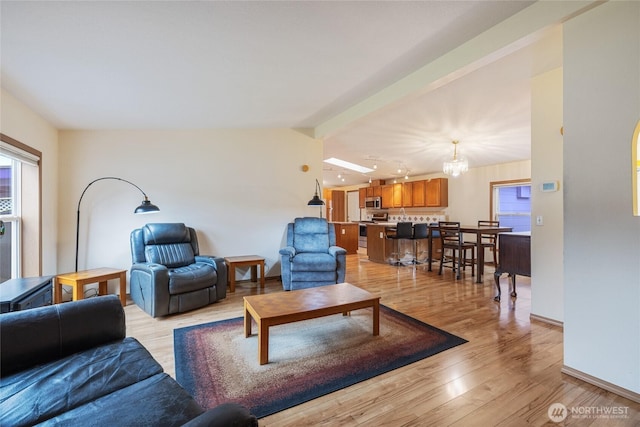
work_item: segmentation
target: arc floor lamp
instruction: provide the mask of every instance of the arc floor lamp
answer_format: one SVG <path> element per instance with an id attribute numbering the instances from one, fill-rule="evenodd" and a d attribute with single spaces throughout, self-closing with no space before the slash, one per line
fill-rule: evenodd
<path id="1" fill-rule="evenodd" d="M 142 203 L 134 211 L 135 214 L 142 214 L 158 212 L 159 208 L 150 202 L 147 196 L 141 188 L 129 181 L 118 177 L 101 177 L 90 182 L 84 189 L 78 202 L 77 211 L 76 234 L 75 261 L 75 271 L 78 272 L 78 258 L 79 236 L 80 208 L 83 197 L 89 187 L 98 181 L 107 180 L 115 180 L 125 182 L 139 190 L 144 197 Z"/>
<path id="2" fill-rule="evenodd" d="M 322 206 L 326 204 L 325 203 L 319 196 L 320 189 L 320 185 L 317 179 L 315 180 L 316 184 L 316 188 L 315 193 L 312 199 L 308 202 L 308 206 L 316 206 L 320 207 L 320 218 L 322 218 Z"/>

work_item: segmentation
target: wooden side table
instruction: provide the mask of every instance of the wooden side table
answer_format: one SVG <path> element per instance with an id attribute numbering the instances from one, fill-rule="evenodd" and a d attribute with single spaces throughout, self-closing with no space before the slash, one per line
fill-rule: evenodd
<path id="1" fill-rule="evenodd" d="M 120 299 L 123 306 L 126 306 L 126 270 L 110 268 L 98 268 L 88 270 L 73 272 L 57 275 L 54 279 L 54 302 L 59 304 L 62 300 L 62 285 L 67 285 L 73 288 L 72 300 L 76 301 L 84 298 L 84 286 L 88 284 L 99 283 L 98 295 L 107 295 L 107 281 L 113 279 L 119 279 L 120 289 Z"/>
<path id="2" fill-rule="evenodd" d="M 235 268 L 246 266 L 251 266 L 251 282 L 257 282 L 257 266 L 260 265 L 260 284 L 261 288 L 264 288 L 265 282 L 265 258 L 254 255 L 246 255 L 244 256 L 238 256 L 224 257 L 224 261 L 227 266 L 229 289 L 230 292 L 235 292 Z"/>

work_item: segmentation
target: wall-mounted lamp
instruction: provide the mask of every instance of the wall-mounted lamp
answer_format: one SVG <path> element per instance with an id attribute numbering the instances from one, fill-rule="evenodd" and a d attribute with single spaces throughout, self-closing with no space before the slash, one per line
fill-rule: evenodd
<path id="1" fill-rule="evenodd" d="M 75 263 L 75 271 L 78 272 L 78 258 L 79 236 L 80 207 L 83 197 L 88 188 L 97 181 L 106 180 L 118 180 L 127 183 L 136 188 L 141 192 L 144 198 L 140 205 L 134 210 L 134 214 L 139 214 L 154 213 L 159 211 L 158 207 L 150 202 L 147 196 L 138 186 L 127 180 L 115 177 L 103 177 L 91 181 L 84 189 L 78 202 L 77 211 L 76 234 Z"/>

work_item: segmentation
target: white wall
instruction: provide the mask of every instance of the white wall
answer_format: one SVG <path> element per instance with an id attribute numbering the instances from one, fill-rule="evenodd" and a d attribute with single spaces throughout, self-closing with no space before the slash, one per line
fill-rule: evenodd
<path id="1" fill-rule="evenodd" d="M 532 209 L 532 252 L 531 260 L 532 274 L 531 285 L 532 301 L 531 314 L 536 317 L 562 322 L 564 318 L 563 307 L 563 186 L 562 178 L 563 170 L 563 139 L 560 131 L 563 124 L 562 109 L 562 69 L 558 68 L 538 76 L 532 79 Z M 558 181 L 560 185 L 558 192 L 540 192 L 540 186 L 543 181 Z M 535 220 L 536 216 L 543 216 L 543 226 L 537 226 Z"/>
<path id="2" fill-rule="evenodd" d="M 640 115 L 640 2 L 608 2 L 570 20 L 564 24 L 564 192 L 564 344 L 565 366 L 636 393 L 640 393 L 640 217 L 632 216 L 632 199 L 630 159 L 633 130 Z"/>
<path id="3" fill-rule="evenodd" d="M 449 188 L 449 207 L 445 210 L 450 220 L 458 221 L 464 224 L 477 224 L 477 220 L 490 219 L 490 182 L 523 179 L 529 179 L 531 175 L 531 160 L 520 161 L 476 168 L 470 167 L 468 172 L 456 178 L 449 178 L 448 182 Z"/>
<path id="4" fill-rule="evenodd" d="M 76 208 L 81 192 L 90 181 L 103 176 L 114 176 L 129 180 L 140 187 L 160 209 L 160 213 L 149 215 L 132 215 L 143 196 L 134 188 L 119 181 L 100 181 L 91 186 L 82 200 L 81 213 L 79 269 L 107 266 L 128 269 L 131 264 L 129 237 L 130 231 L 149 222 L 182 222 L 197 229 L 201 253 L 223 256 L 254 254 L 266 257 L 267 276 L 280 275 L 278 251 L 283 244 L 287 222 L 298 216 L 314 216 L 318 213 L 305 206 L 314 193 L 316 178 L 321 179 L 322 143 L 290 129 L 260 129 L 253 130 L 131 131 L 60 131 L 60 164 L 59 185 L 63 190 L 60 195 L 59 222 L 58 271 L 73 270 L 75 246 Z M 301 172 L 302 164 L 310 165 L 310 172 Z"/>
<path id="5" fill-rule="evenodd" d="M 41 166 L 42 180 L 42 275 L 52 275 L 57 273 L 57 258 L 56 243 L 58 195 L 57 177 L 58 173 L 58 131 L 42 118 L 34 113 L 26 106 L 2 88 L 0 96 L 0 132 L 33 148 L 39 150 L 42 154 Z M 39 266 L 27 259 L 23 266 L 23 276 L 36 276 L 40 274 L 38 270 Z"/>

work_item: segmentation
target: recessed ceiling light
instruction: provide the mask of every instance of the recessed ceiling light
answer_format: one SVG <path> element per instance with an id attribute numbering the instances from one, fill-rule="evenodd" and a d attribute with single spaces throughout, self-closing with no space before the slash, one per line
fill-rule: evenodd
<path id="1" fill-rule="evenodd" d="M 330 164 L 331 164 L 362 173 L 369 173 L 374 171 L 372 169 L 362 166 L 349 162 L 332 157 L 323 161 Z"/>

